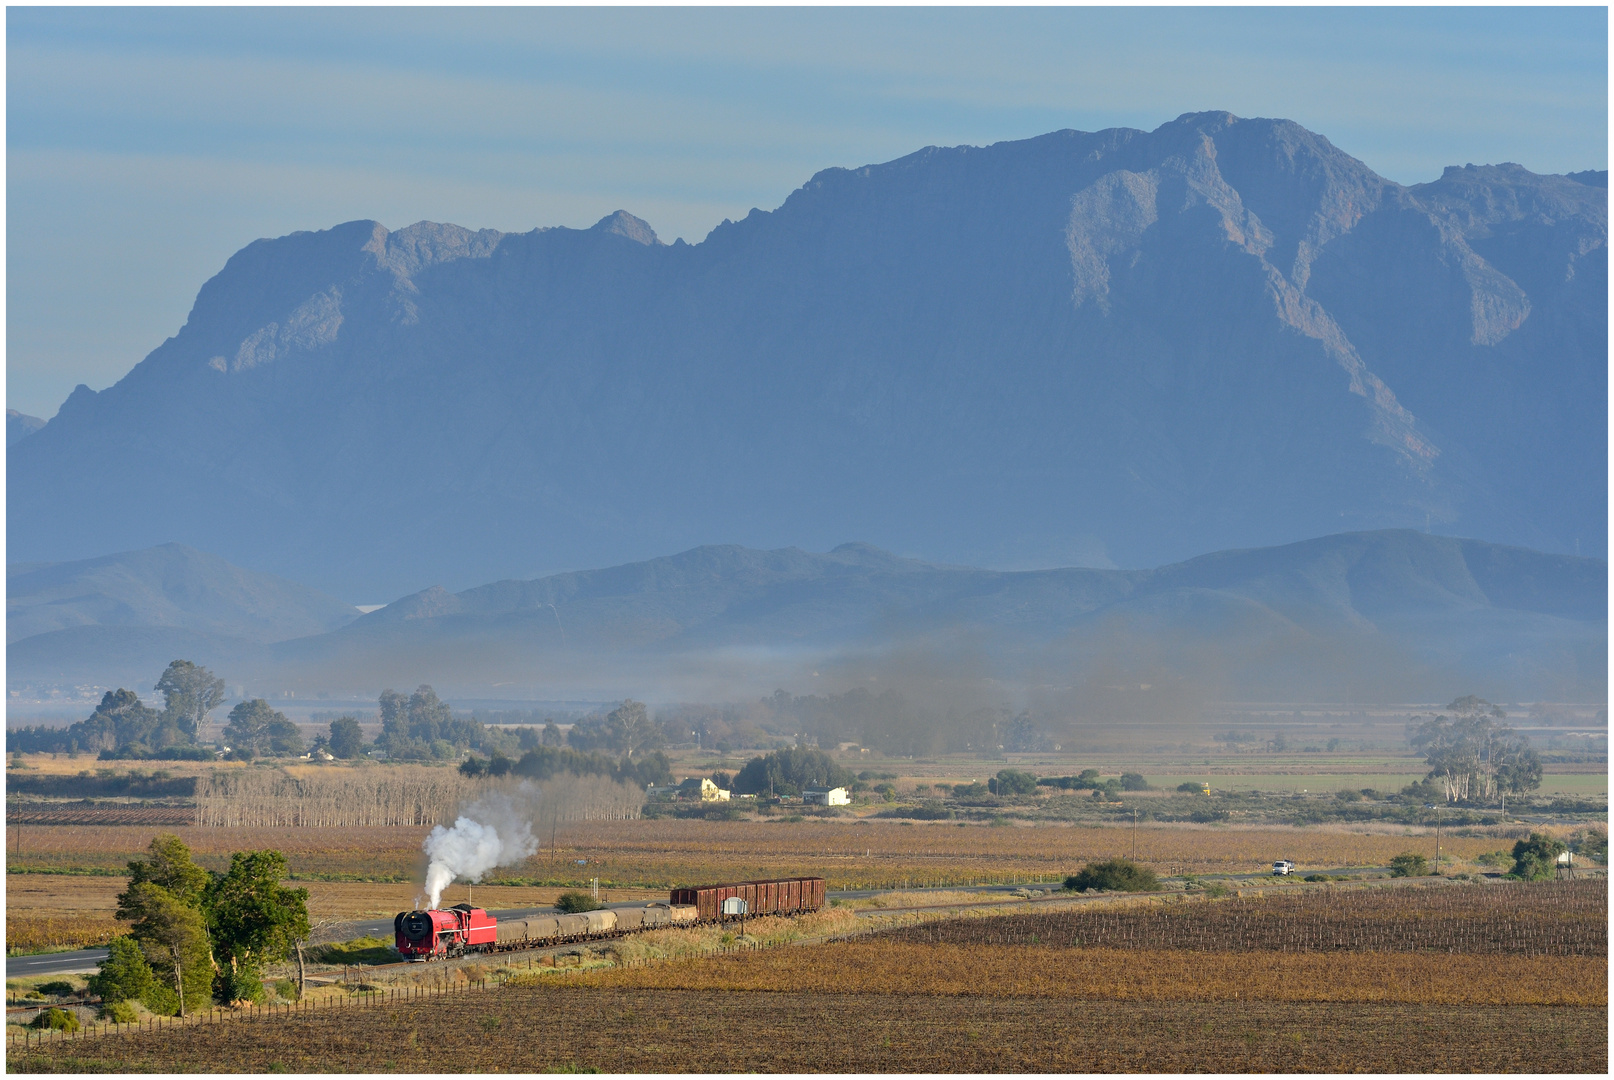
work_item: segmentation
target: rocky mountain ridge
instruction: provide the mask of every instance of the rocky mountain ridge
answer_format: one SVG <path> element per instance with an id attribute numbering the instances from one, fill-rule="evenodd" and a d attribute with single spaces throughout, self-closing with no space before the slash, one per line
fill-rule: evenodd
<path id="1" fill-rule="evenodd" d="M 701 244 L 661 244 L 648 224 L 622 211 L 592 227 L 507 234 L 423 222 L 397 231 L 366 221 L 249 244 L 202 288 L 187 324 L 106 392 L 79 390 L 8 458 L 13 558 L 87 558 L 89 544 L 139 547 L 173 538 L 362 601 L 396 593 L 423 579 L 454 585 L 651 556 L 728 537 L 754 547 L 827 546 L 848 535 L 941 561 L 1001 566 L 1160 565 L 1212 548 L 1262 546 L 1345 530 L 1417 526 L 1558 552 L 1601 551 L 1606 541 L 1606 174 L 1539 176 L 1514 165 L 1454 167 L 1432 183 L 1403 188 L 1292 122 L 1200 112 L 1147 131 L 1062 132 L 986 147 L 929 148 L 884 165 L 821 171 L 777 208 L 718 226 Z M 177 475 L 208 497 L 161 500 Z"/>

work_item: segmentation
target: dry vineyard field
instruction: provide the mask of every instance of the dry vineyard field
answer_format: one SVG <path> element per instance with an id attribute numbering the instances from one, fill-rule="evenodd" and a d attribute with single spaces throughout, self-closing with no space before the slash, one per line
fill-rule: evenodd
<path id="1" fill-rule="evenodd" d="M 720 990 L 621 990 L 587 987 L 519 987 L 460 996 L 415 1007 L 333 1010 L 264 1022 L 239 1022 L 166 1033 L 61 1043 L 43 1053 L 13 1054 L 10 1071 L 464 1072 L 598 1070 L 608 1072 L 903 1072 L 1352 1071 L 1603 1072 L 1606 1061 L 1607 1008 L 1523 1007 L 1254 1002 L 1033 1001 L 1009 997 L 801 993 L 744 994 Z"/>
<path id="2" fill-rule="evenodd" d="M 892 941 L 991 948 L 1009 945 L 1167 949 L 1207 951 L 1354 952 L 1410 952 L 1537 957 L 1607 957 L 1607 884 L 1596 879 L 1477 887 L 1328 888 L 1296 894 L 1201 903 L 1155 904 L 1096 908 L 1090 911 L 1014 914 L 986 919 L 937 921 L 889 932 Z"/>
<path id="3" fill-rule="evenodd" d="M 584 885 L 594 875 L 609 885 L 654 888 L 711 880 L 740 880 L 798 874 L 824 875 L 833 889 L 939 886 L 993 882 L 1055 882 L 1088 861 L 1132 855 L 1157 869 L 1201 873 L 1257 873 L 1278 858 L 1291 858 L 1304 868 L 1383 867 L 1395 855 L 1408 850 L 1433 852 L 1430 836 L 1326 829 L 1170 826 L 1140 827 L 1006 826 L 776 819 L 732 822 L 669 820 L 562 822 L 533 859 L 500 872 L 510 881 Z M 292 874 L 304 878 L 418 881 L 423 870 L 420 827 L 284 828 L 179 827 L 173 828 L 25 826 L 8 828 L 8 871 L 122 872 L 127 861 L 141 856 L 156 831 L 175 831 L 208 867 L 222 869 L 233 851 L 271 846 L 287 854 Z M 1511 845 L 1513 839 L 1500 834 L 1443 838 L 1442 854 L 1464 860 Z"/>
<path id="4" fill-rule="evenodd" d="M 606 1071 L 1439 1071 L 1607 1073 L 1607 895 L 1602 881 L 1537 885 L 1328 890 L 1303 898 L 1105 902 L 1035 915 L 975 915 L 875 931 L 832 943 L 519 979 L 514 984 L 417 1003 L 313 1012 L 188 1029 L 57 1043 L 11 1057 L 12 1071 L 182 1070 L 239 1071 L 474 1071 L 599 1069 Z M 1296 920 L 1318 913 L 1329 933 L 1302 941 Z M 1507 942 L 1526 920 L 1542 924 L 1542 932 L 1520 947 Z"/>

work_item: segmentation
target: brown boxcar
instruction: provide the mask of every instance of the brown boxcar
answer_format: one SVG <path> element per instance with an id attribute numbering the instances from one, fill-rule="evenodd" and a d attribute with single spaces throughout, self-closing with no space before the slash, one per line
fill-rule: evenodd
<path id="1" fill-rule="evenodd" d="M 745 900 L 750 916 L 818 911 L 825 902 L 825 882 L 823 878 L 807 877 L 755 881 L 673 889 L 670 901 L 672 905 L 692 905 L 696 910 L 697 919 L 703 921 L 720 919 L 723 900 L 734 897 Z"/>

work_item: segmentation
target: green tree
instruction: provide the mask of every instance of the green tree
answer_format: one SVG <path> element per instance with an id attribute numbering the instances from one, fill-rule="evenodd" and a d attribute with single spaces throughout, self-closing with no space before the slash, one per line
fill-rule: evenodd
<path id="1" fill-rule="evenodd" d="M 68 729 L 67 738 L 77 746 L 90 750 L 125 752 L 131 749 L 144 751 L 183 741 L 183 736 L 176 726 L 165 724 L 161 714 L 145 705 L 134 692 L 121 688 L 105 693 L 100 703 L 90 717 Z"/>
<path id="2" fill-rule="evenodd" d="M 344 715 L 333 720 L 330 725 L 329 745 L 330 753 L 335 757 L 342 759 L 353 759 L 362 755 L 364 739 L 358 718 L 350 715 Z"/>
<path id="3" fill-rule="evenodd" d="M 184 1016 L 190 1010 L 206 1007 L 210 999 L 212 962 L 207 928 L 200 910 L 184 903 L 157 885 L 145 882 L 130 885 L 125 895 L 130 898 L 130 906 L 139 910 L 141 915 L 132 932 L 156 977 L 165 984 L 171 984 L 179 1015 Z"/>
<path id="4" fill-rule="evenodd" d="M 234 853 L 229 870 L 215 878 L 209 886 L 204 899 L 219 968 L 217 989 L 222 1000 L 257 1000 L 262 994 L 260 975 L 263 963 L 284 958 L 309 931 L 306 888 L 287 889 L 279 883 L 288 870 L 285 858 L 279 851 L 266 850 Z"/>
<path id="5" fill-rule="evenodd" d="M 1448 802 L 1503 798 L 1508 793 L 1532 790 L 1540 784 L 1540 761 L 1526 739 L 1505 724 L 1506 714 L 1500 707 L 1472 695 L 1456 699 L 1446 707 L 1447 715 L 1438 715 L 1417 726 L 1410 738 L 1413 747 L 1423 754 L 1430 769 L 1425 780 L 1440 780 Z"/>
<path id="6" fill-rule="evenodd" d="M 1064 886 L 1067 890 L 1082 891 L 1099 889 L 1134 892 L 1143 891 L 1159 891 L 1162 887 L 1153 871 L 1122 858 L 1117 858 L 1101 862 L 1088 864 L 1082 870 L 1066 879 Z"/>
<path id="7" fill-rule="evenodd" d="M 124 935 L 113 939 L 108 948 L 108 955 L 99 965 L 97 973 L 88 978 L 88 991 L 98 996 L 108 1005 L 131 1000 L 146 1001 L 157 984 L 155 976 L 139 945 L 132 936 Z"/>
<path id="8" fill-rule="evenodd" d="M 165 696 L 164 717 L 172 722 L 190 741 L 194 741 L 209 712 L 220 705 L 225 698 L 225 680 L 214 677 L 212 671 L 185 660 L 174 660 L 163 673 L 154 688 Z"/>
<path id="9" fill-rule="evenodd" d="M 238 703 L 229 713 L 229 721 L 224 731 L 224 740 L 235 750 L 251 756 L 294 756 L 303 752 L 303 740 L 295 724 L 261 698 Z"/>
<path id="10" fill-rule="evenodd" d="M 630 758 L 636 753 L 657 749 L 664 744 L 664 735 L 660 728 L 649 719 L 646 707 L 641 703 L 628 698 L 606 717 L 606 727 L 609 748 L 615 752 Z"/>
<path id="11" fill-rule="evenodd" d="M 1426 876 L 1428 872 L 1428 865 L 1426 857 L 1420 854 L 1412 853 L 1404 853 L 1393 857 L 1389 863 L 1393 877 L 1417 877 Z"/>
<path id="12" fill-rule="evenodd" d="M 988 781 L 988 788 L 991 793 L 997 795 L 1021 795 L 1034 794 L 1037 786 L 1037 777 L 1030 773 L 1006 767 Z"/>
<path id="13" fill-rule="evenodd" d="M 486 730 L 478 720 L 456 718 L 448 705 L 440 700 L 430 685 L 422 685 L 409 697 L 390 689 L 383 691 L 379 701 L 382 731 L 375 744 L 392 760 L 418 760 L 455 757 L 459 750 L 482 745 Z"/>
<path id="14" fill-rule="evenodd" d="M 148 859 L 129 862 L 130 886 L 151 883 L 187 905 L 199 907 L 209 880 L 208 872 L 195 864 L 188 848 L 175 834 L 159 834 L 148 844 Z M 134 900 L 125 901 L 125 893 L 118 896 L 117 918 L 136 922 L 142 915 Z"/>
<path id="15" fill-rule="evenodd" d="M 788 748 L 750 759 L 734 778 L 734 791 L 743 794 L 777 793 L 787 787 L 796 793 L 807 786 L 849 786 L 854 778 L 850 771 L 837 764 L 826 754 L 818 750 L 798 748 Z"/>
<path id="16" fill-rule="evenodd" d="M 1539 789 L 1543 776 L 1543 767 L 1539 756 L 1535 750 L 1527 747 L 1520 747 L 1510 754 L 1507 760 L 1497 768 L 1496 780 L 1499 790 L 1506 794 L 1522 794 Z"/>
<path id="17" fill-rule="evenodd" d="M 133 923 L 129 936 L 139 945 L 154 976 L 154 985 L 141 998 L 155 1012 L 180 1012 L 205 1006 L 210 993 L 212 962 L 208 933 L 200 911 L 208 883 L 208 873 L 194 863 L 185 844 L 172 834 L 159 834 L 148 847 L 148 859 L 129 862 L 130 883 L 117 897 L 116 919 Z"/>
<path id="18" fill-rule="evenodd" d="M 1120 786 L 1123 791 L 1133 792 L 1150 790 L 1150 786 L 1142 775 L 1137 773 L 1122 773 L 1120 777 Z"/>
<path id="19" fill-rule="evenodd" d="M 1516 842 L 1512 852 L 1514 860 L 1513 874 L 1524 880 L 1538 880 L 1551 878 L 1554 873 L 1558 856 L 1568 849 L 1563 842 L 1545 834 L 1532 833 L 1528 839 Z"/>

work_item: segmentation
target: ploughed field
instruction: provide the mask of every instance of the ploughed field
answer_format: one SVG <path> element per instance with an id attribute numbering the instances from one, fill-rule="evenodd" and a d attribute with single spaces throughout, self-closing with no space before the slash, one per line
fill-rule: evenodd
<path id="1" fill-rule="evenodd" d="M 885 928 L 828 943 L 556 975 L 516 973 L 507 986 L 434 998 L 53 1044 L 11 1055 L 11 1070 L 416 1071 L 599 1069 L 605 1071 L 1073 1071 L 1498 1071 L 1607 1073 L 1607 885 L 1585 881 L 1512 886 L 1475 885 L 1319 890 L 1307 897 L 1106 901 L 1032 915 L 977 914 Z M 1324 929 L 1308 943 L 1296 926 L 1310 916 Z M 1541 930 L 1522 946 L 1512 940 L 1526 922 Z"/>

